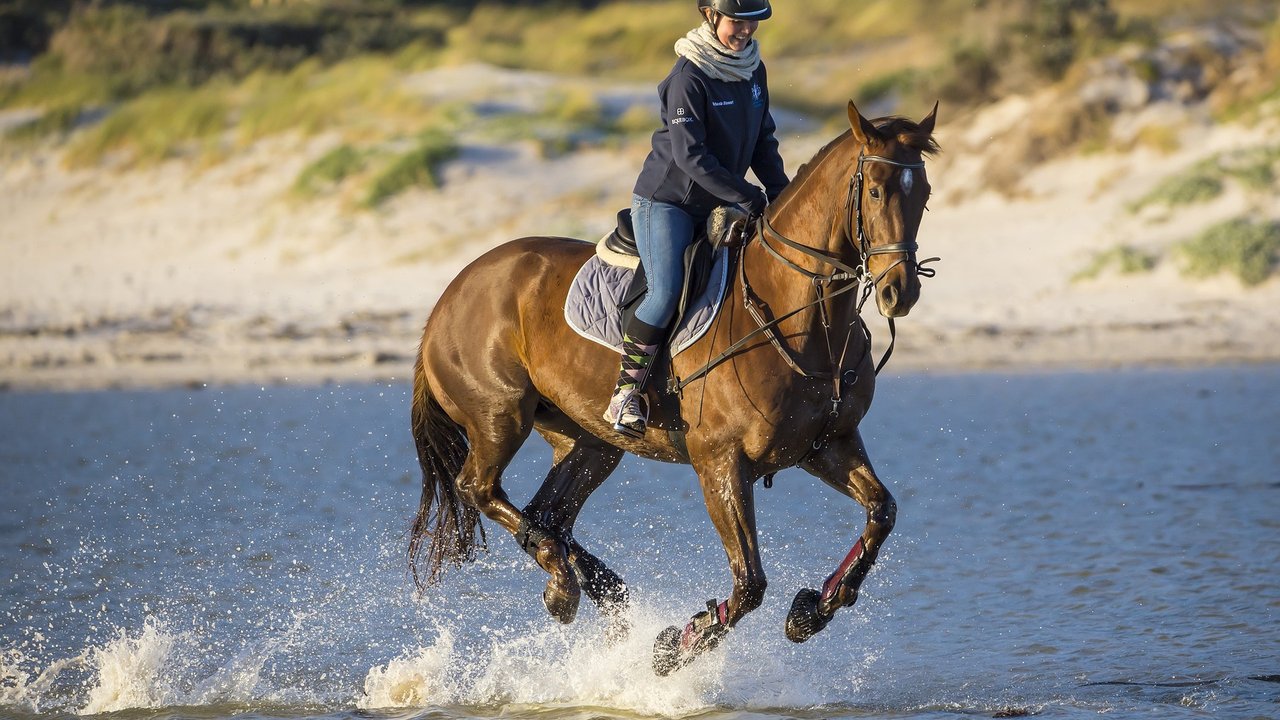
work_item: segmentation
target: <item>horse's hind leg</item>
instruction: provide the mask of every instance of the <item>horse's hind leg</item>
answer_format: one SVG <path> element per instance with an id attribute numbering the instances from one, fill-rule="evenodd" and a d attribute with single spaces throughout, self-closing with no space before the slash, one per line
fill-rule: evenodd
<path id="1" fill-rule="evenodd" d="M 464 403 L 457 403 L 457 393 L 467 391 L 459 388 L 451 397 L 452 411 L 466 429 L 470 448 L 457 482 L 458 494 L 462 500 L 511 532 L 542 569 L 550 574 L 543 598 L 549 612 L 561 622 L 568 623 L 574 619 L 580 599 L 580 586 L 569 562 L 567 544 L 555 536 L 530 532 L 527 517 L 511 503 L 501 484 L 502 473 L 531 431 L 538 395 L 527 388 L 495 393 L 491 384 L 489 395 Z"/>
<path id="2" fill-rule="evenodd" d="M 574 523 L 586 500 L 615 469 L 623 455 L 623 451 L 596 438 L 558 416 L 553 423 L 539 423 L 538 430 L 553 448 L 554 456 L 553 466 L 535 495 L 523 511 L 529 521 L 555 532 L 567 543 L 569 561 L 583 589 L 595 604 L 605 613 L 618 616 L 628 602 L 627 588 L 621 578 L 596 557 L 581 546 L 572 535 Z"/>
<path id="3" fill-rule="evenodd" d="M 855 430 L 852 434 L 834 439 L 807 460 L 802 467 L 842 493 L 854 499 L 865 508 L 867 516 L 866 526 L 851 550 L 833 573 L 824 581 L 821 590 L 803 589 L 796 595 L 786 622 L 786 636 L 794 642 L 803 642 L 824 628 L 838 609 L 855 604 L 860 586 L 873 565 L 884 542 L 894 527 L 896 515 L 896 504 L 891 494 L 874 472 L 859 433 Z"/>

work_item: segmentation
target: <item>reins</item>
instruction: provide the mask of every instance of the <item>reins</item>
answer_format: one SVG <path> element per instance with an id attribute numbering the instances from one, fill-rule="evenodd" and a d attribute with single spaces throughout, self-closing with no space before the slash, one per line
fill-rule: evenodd
<path id="1" fill-rule="evenodd" d="M 905 163 L 880 156 L 860 154 L 855 173 L 851 176 L 842 215 L 848 218 L 848 227 L 842 229 L 844 236 L 854 243 L 860 258 L 858 266 L 850 266 L 838 257 L 794 241 L 775 229 L 765 214 L 757 219 L 754 232 L 743 247 L 737 260 L 744 305 L 757 327 L 724 350 L 700 368 L 684 378 L 670 377 L 667 392 L 678 395 L 691 383 L 707 375 L 710 371 L 730 358 L 755 338 L 764 335 L 794 372 L 805 378 L 830 379 L 833 383 L 831 416 L 837 415 L 842 396 L 842 374 L 852 330 L 846 335 L 839 358 L 836 358 L 830 335 L 831 327 L 827 301 L 856 289 L 863 288 L 855 307 L 856 323 L 861 326 L 866 343 L 863 358 L 871 351 L 871 333 L 861 315 L 861 311 L 880 280 L 890 271 L 910 259 L 919 248 L 915 241 L 873 247 L 864 231 L 862 205 L 863 163 L 878 162 L 909 169 L 922 169 L 925 162 Z M 767 309 L 767 303 L 757 299 L 746 274 L 745 263 L 746 248 L 757 238 L 770 255 L 786 267 L 809 278 L 814 285 L 816 299 L 771 320 L 766 320 L 762 306 Z M 781 323 L 816 305 L 818 306 L 832 370 L 828 372 L 806 371 L 793 357 L 777 330 Z M 787 258 L 770 244 L 770 238 L 833 269 L 828 275 L 811 271 Z M 904 255 L 872 278 L 868 267 L 869 258 L 875 255 L 896 253 Z M 877 375 L 888 362 L 896 341 L 896 326 L 892 318 L 887 318 L 890 334 L 890 343 L 874 370 Z M 917 274 L 922 277 L 933 277 L 937 271 L 924 265 L 940 259 L 935 257 L 916 262 Z M 848 283 L 833 291 L 828 291 L 831 285 Z"/>

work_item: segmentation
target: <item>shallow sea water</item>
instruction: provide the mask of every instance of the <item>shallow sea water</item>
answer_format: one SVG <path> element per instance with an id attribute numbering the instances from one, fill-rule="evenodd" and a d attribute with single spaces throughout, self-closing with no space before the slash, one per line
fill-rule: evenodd
<path id="1" fill-rule="evenodd" d="M 1048 718 L 1280 718 L 1280 366 L 1194 370 L 885 377 L 863 432 L 873 459 L 899 501 L 898 524 L 857 605 L 803 646 L 786 642 L 781 626 L 794 591 L 822 582 L 863 527 L 863 510 L 799 471 L 785 472 L 756 496 L 769 592 L 764 605 L 745 619 L 720 649 L 669 678 L 654 678 L 649 665 L 653 637 L 729 591 L 728 569 L 690 468 L 628 458 L 584 510 L 575 535 L 628 580 L 633 600 L 628 637 L 609 643 L 604 622 L 586 600 L 574 625 L 559 626 L 541 608 L 542 573 L 491 523 L 490 552 L 419 597 L 412 590 L 403 555 L 420 485 L 407 428 L 408 389 L 391 385 L 0 395 L 0 717 L 29 719 L 110 713 L 117 718 L 716 718 L 947 718 L 1033 715 Z M 547 447 L 535 436 L 507 472 L 506 487 L 518 505 L 528 499 L 550 463 Z"/>

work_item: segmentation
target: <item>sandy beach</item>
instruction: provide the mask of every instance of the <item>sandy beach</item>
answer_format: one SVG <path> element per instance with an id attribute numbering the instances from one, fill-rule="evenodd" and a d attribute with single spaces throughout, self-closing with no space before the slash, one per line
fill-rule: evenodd
<path id="1" fill-rule="evenodd" d="M 271 138 L 208 168 L 180 159 L 142 170 L 66 170 L 55 147 L 7 155 L 0 169 L 0 384 L 10 390 L 407 380 L 423 322 L 450 278 L 472 258 L 501 242 L 524 235 L 554 234 L 596 239 L 608 229 L 614 210 L 629 203 L 630 189 L 646 148 L 637 142 L 544 158 L 531 142 L 462 138 L 462 154 L 444 167 L 442 188 L 407 192 L 378 210 L 356 210 L 340 196 L 301 202 L 287 192 L 302 168 L 338 142 L 337 136 Z M 942 257 L 912 314 L 898 322 L 898 345 L 888 371 L 948 373 L 995 368 L 1021 370 L 1280 361 L 1280 280 L 1248 288 L 1232 276 L 1188 279 L 1170 257 L 1143 273 L 1103 272 L 1090 280 L 1075 278 L 1095 255 L 1121 244 L 1163 250 L 1212 224 L 1243 213 L 1280 218 L 1277 199 L 1231 185 L 1213 201 L 1177 208 L 1128 209 L 1162 180 L 1213 154 L 1280 143 L 1276 122 L 1227 127 L 1189 116 L 1174 151 L 1101 152 L 1045 163 L 1029 173 L 1014 198 L 977 186 L 983 166 L 1001 153 L 1001 138 L 1036 109 L 1035 99 L 1011 98 L 968 116 L 953 117 L 942 107 L 937 136 L 945 151 L 928 166 L 934 196 L 920 233 L 921 255 Z M 542 91 L 557 78 L 474 65 L 443 69 L 409 80 L 425 93 Z M 791 173 L 835 133 L 784 118 L 779 137 Z M 611 102 L 647 102 L 652 89 L 609 87 Z M 882 318 L 866 317 L 878 340 L 888 335 Z"/>

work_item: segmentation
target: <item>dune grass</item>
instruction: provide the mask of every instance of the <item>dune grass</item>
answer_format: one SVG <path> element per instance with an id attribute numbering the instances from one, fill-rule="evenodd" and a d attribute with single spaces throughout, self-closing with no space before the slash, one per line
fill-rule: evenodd
<path id="1" fill-rule="evenodd" d="M 405 71 L 470 60 L 571 75 L 658 81 L 674 61 L 673 42 L 698 22 L 689 0 L 561 4 L 517 2 L 431 3 L 313 1 L 252 9 L 240 3 L 183 3 L 147 11 L 121 4 L 88 4 L 70 15 L 24 80 L 6 80 L 0 88 L 0 105 L 38 106 L 63 112 L 29 131 L 56 134 L 70 107 L 91 109 L 106 119 L 72 137 L 71 163 L 89 164 L 117 151 L 131 153 L 135 162 L 149 162 L 219 142 L 232 149 L 281 132 L 315 133 L 336 129 L 368 145 L 444 121 L 399 85 Z M 1116 14 L 1104 2 L 1046 3 L 1030 0 L 975 3 L 970 0 L 811 0 L 779 8 L 758 34 L 770 69 L 774 103 L 823 119 L 840 120 L 846 99 L 878 104 L 918 118 L 939 98 L 949 113 L 985 101 L 1024 82 L 1033 88 L 1108 42 L 1124 37 L 1125 27 L 1162 17 L 1135 0 L 1115 0 Z M 604 117 L 595 98 L 569 95 L 553 118 L 546 110 L 526 119 L 550 153 L 583 145 L 599 134 L 638 132 L 653 121 L 639 112 L 619 118 Z M 1085 108 L 1065 113 L 1056 126 L 1038 129 L 1023 147 L 1028 164 L 1101 137 L 1105 120 Z M 317 41 L 314 47 L 289 43 L 294 31 Z M 1280 30 L 1275 30 L 1268 52 L 1280 53 Z M 1242 13 L 1264 6 L 1256 0 L 1241 0 Z M 1158 0 L 1205 7 L 1209 0 Z M 177 97 L 185 97 L 192 108 L 177 108 Z"/>
<path id="2" fill-rule="evenodd" d="M 1255 220 L 1247 218 L 1235 218 L 1210 227 L 1195 237 L 1178 245 L 1175 250 L 1182 259 L 1184 273 L 1192 277 L 1207 277 L 1225 272 L 1237 276 L 1246 287 L 1259 285 L 1275 275 L 1280 267 L 1280 222 Z"/>
<path id="3" fill-rule="evenodd" d="M 170 89 L 149 93 L 123 104 L 98 124 L 72 140 L 63 159 L 71 167 L 83 167 L 101 163 L 108 155 L 123 154 L 126 164 L 146 164 L 158 162 L 177 155 L 202 142 L 215 143 L 227 126 L 230 108 L 220 88 L 210 86 L 196 89 Z"/>
<path id="4" fill-rule="evenodd" d="M 1095 253 L 1088 265 L 1073 276 L 1071 281 L 1076 282 L 1095 279 L 1107 271 L 1112 269 L 1121 274 L 1134 274 L 1151 271 L 1159 261 L 1158 255 L 1127 245 L 1119 245 L 1107 250 Z"/>
<path id="5" fill-rule="evenodd" d="M 55 107 L 78 106 L 83 107 L 103 105 L 115 99 L 111 78 L 99 73 L 65 73 L 57 70 L 41 72 L 41 68 L 53 65 L 46 57 L 34 61 L 32 72 L 21 80 L 8 80 L 0 93 L 0 107 Z"/>
<path id="6" fill-rule="evenodd" d="M 293 192 L 300 197 L 309 198 L 319 195 L 343 182 L 345 179 L 362 171 L 367 165 L 367 153 L 357 149 L 351 145 L 344 143 L 326 153 L 305 167 L 299 174 L 294 183 Z"/>
<path id="7" fill-rule="evenodd" d="M 6 139 L 21 142 L 33 142 L 48 138 L 64 137 L 74 129 L 78 120 L 84 112 L 84 107 L 75 104 L 52 106 L 35 119 L 12 128 L 5 135 Z"/>
<path id="8" fill-rule="evenodd" d="M 194 88 L 179 87 L 155 90 L 116 106 L 105 119 L 72 139 L 65 158 L 71 167 L 83 167 L 101 162 L 109 155 L 124 154 L 131 165 L 145 165 L 186 153 L 194 146 L 220 144 L 243 147 L 270 136 L 288 132 L 310 135 L 338 128 L 347 135 L 363 138 L 365 142 L 385 140 L 429 125 L 449 125 L 444 108 L 432 108 L 403 89 L 395 59 L 385 57 L 364 57 L 327 67 L 307 62 L 288 72 L 258 72 L 239 82 L 213 82 Z"/>
<path id="9" fill-rule="evenodd" d="M 1276 188 L 1280 173 L 1280 145 L 1249 148 L 1225 154 L 1220 157 L 1219 163 L 1225 175 L 1233 178 L 1249 191 L 1265 192 Z"/>
<path id="10" fill-rule="evenodd" d="M 363 203 L 366 208 L 376 208 L 405 190 L 415 187 L 436 188 L 440 183 L 438 171 L 440 165 L 456 156 L 459 149 L 453 138 L 438 131 L 431 130 L 420 135 L 413 149 L 396 156 L 373 176 Z"/>
<path id="11" fill-rule="evenodd" d="M 1276 171 L 1280 163 L 1280 146 L 1261 146 L 1222 153 L 1200 161 L 1183 171 L 1165 179 L 1150 192 L 1129 205 L 1129 210 L 1135 213 L 1150 205 L 1161 205 L 1174 208 L 1211 200 L 1222 194 L 1226 188 L 1228 179 L 1233 180 L 1250 192 L 1267 192 L 1275 189 L 1280 172 Z"/>
<path id="12" fill-rule="evenodd" d="M 369 56 L 326 67 L 315 61 L 304 63 L 287 73 L 261 72 L 249 77 L 229 94 L 238 111 L 237 139 L 243 146 L 278 133 L 293 131 L 308 135 L 339 127 L 352 134 L 384 136 L 406 130 L 423 122 L 430 112 L 423 102 L 404 91 L 400 85 L 401 71 L 390 58 Z"/>
<path id="13" fill-rule="evenodd" d="M 1130 212 L 1137 212 L 1148 206 L 1161 205 L 1175 208 L 1190 204 L 1208 201 L 1217 197 L 1223 192 L 1225 186 L 1222 173 L 1214 158 L 1209 161 L 1198 163 L 1188 170 L 1166 178 L 1150 192 L 1130 205 Z"/>

